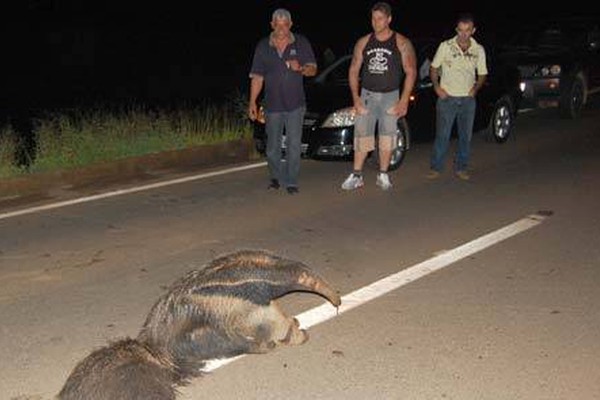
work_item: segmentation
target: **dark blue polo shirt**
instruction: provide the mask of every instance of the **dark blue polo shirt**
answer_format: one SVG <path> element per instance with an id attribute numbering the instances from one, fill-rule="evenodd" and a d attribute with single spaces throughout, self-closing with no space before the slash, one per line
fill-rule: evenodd
<path id="1" fill-rule="evenodd" d="M 311 45 L 305 37 L 299 34 L 293 34 L 293 40 L 285 49 L 280 57 L 276 48 L 270 45 L 270 37 L 264 38 L 257 44 L 254 55 L 250 75 L 261 75 L 264 79 L 265 103 L 266 112 L 273 112 L 292 111 L 305 105 L 305 97 L 302 74 L 289 69 L 286 64 L 287 60 L 297 59 L 300 65 L 311 64 L 316 65 L 316 60 Z"/>

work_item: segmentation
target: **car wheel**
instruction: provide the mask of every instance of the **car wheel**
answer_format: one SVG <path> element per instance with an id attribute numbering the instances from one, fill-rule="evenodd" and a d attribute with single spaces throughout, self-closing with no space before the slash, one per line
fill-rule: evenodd
<path id="1" fill-rule="evenodd" d="M 508 98 L 504 97 L 496 102 L 488 127 L 488 137 L 498 143 L 503 143 L 507 141 L 510 136 L 513 126 L 513 118 L 514 114 L 511 101 Z"/>
<path id="2" fill-rule="evenodd" d="M 573 119 L 578 118 L 586 102 L 587 96 L 587 90 L 585 78 L 582 73 L 578 73 L 574 78 L 569 86 L 561 94 L 559 106 L 560 115 L 564 118 Z"/>
<path id="3" fill-rule="evenodd" d="M 405 119 L 400 119 L 399 121 L 396 139 L 396 146 L 392 153 L 388 170 L 391 171 L 398 169 L 406 157 L 406 153 L 409 148 L 410 133 L 408 125 Z M 378 169 L 379 167 L 379 153 L 376 145 L 376 149 L 372 153 L 370 159 L 374 167 Z"/>

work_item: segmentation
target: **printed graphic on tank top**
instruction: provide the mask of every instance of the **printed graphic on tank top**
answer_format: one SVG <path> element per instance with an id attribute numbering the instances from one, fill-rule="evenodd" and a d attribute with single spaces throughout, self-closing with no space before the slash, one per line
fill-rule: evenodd
<path id="1" fill-rule="evenodd" d="M 374 34 L 371 34 L 363 51 L 363 66 L 361 75 L 362 85 L 363 88 L 374 92 L 388 92 L 398 90 L 401 82 L 404 76 L 404 72 L 402 66 L 401 55 L 398 49 L 395 31 L 386 41 L 378 41 Z"/>

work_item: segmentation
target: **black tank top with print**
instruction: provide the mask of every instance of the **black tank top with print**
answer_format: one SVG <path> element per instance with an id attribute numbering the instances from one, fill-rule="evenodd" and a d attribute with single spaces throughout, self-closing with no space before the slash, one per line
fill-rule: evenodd
<path id="1" fill-rule="evenodd" d="M 389 39 L 382 41 L 376 39 L 375 34 L 371 34 L 363 51 L 363 63 L 361 75 L 361 86 L 368 90 L 376 92 L 388 92 L 398 90 L 401 82 L 404 77 L 400 52 L 397 47 L 396 32 L 393 32 Z"/>

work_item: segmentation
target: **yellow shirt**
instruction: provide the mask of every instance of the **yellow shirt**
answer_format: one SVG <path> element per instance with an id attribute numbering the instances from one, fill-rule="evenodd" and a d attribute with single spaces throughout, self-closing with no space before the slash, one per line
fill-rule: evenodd
<path id="1" fill-rule="evenodd" d="M 469 47 L 464 53 L 457 43 L 457 36 L 453 38 L 445 41 L 439 45 L 431 65 L 432 68 L 439 69 L 440 79 L 440 85 L 450 96 L 467 96 L 470 90 L 474 85 L 478 75 L 488 75 L 486 60 L 485 49 L 471 37 L 471 42 Z"/>

